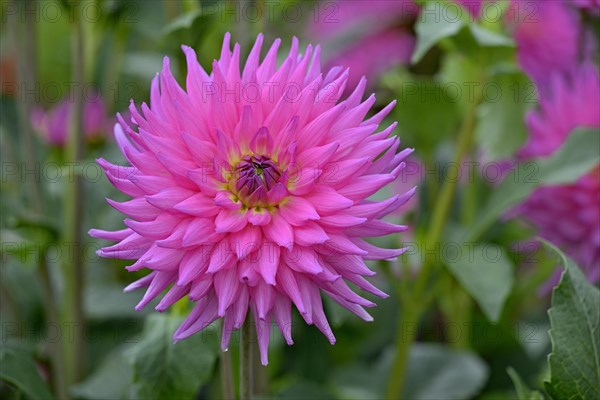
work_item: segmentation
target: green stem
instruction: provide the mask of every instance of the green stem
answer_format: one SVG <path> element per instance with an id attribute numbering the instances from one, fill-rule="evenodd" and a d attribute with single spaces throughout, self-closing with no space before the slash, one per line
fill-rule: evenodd
<path id="1" fill-rule="evenodd" d="M 235 400 L 233 378 L 231 352 L 227 349 L 221 352 L 220 359 L 221 384 L 222 386 L 222 395 L 223 399 L 228 400 Z M 221 329 L 224 329 L 223 325 Z"/>
<path id="2" fill-rule="evenodd" d="M 440 263 L 425 259 L 410 296 L 410 301 L 405 301 L 398 334 L 396 352 L 389 383 L 387 395 L 389 399 L 397 399 L 401 397 L 404 389 L 407 365 L 410 348 L 416 339 L 417 329 L 423 313 L 427 307 L 423 300 L 427 298 L 428 302 L 433 299 L 424 292 L 434 268 Z M 427 250 L 434 248 L 439 242 L 452 205 L 457 184 L 457 179 L 452 179 L 445 182 L 443 186 L 433 213 L 432 219 L 424 245 Z M 455 164 L 459 166 L 470 148 L 473 137 L 476 120 L 476 111 L 480 101 L 481 95 L 480 92 L 470 106 L 459 133 L 459 140 L 454 159 Z"/>
<path id="3" fill-rule="evenodd" d="M 63 263 L 64 281 L 65 285 L 62 316 L 62 326 L 72 334 L 62 336 L 63 359 L 65 364 L 64 378 L 67 388 L 80 379 L 84 371 L 84 347 L 83 334 L 84 324 L 83 301 L 84 267 L 82 254 L 83 190 L 83 182 L 80 173 L 69 177 L 67 184 L 64 206 L 65 226 L 66 230 L 64 240 L 67 256 Z M 77 18 L 74 22 L 73 29 L 73 80 L 80 84 L 74 92 L 71 120 L 71 128 L 68 142 L 67 159 L 73 165 L 78 166 L 83 155 L 83 121 L 82 114 L 83 94 L 81 89 L 85 78 L 85 58 L 84 33 L 81 19 Z M 79 3 L 74 3 L 73 7 L 79 7 Z M 79 9 L 73 15 L 80 15 Z"/>
<path id="4" fill-rule="evenodd" d="M 444 227 L 452 205 L 457 185 L 457 179 L 445 180 L 439 198 L 433 213 L 432 219 L 424 245 L 427 250 L 434 248 L 438 245 L 442 235 Z M 460 166 L 462 161 L 469 150 L 473 139 L 476 121 L 476 110 L 479 103 L 479 96 L 471 105 L 463 122 L 459 136 L 459 140 L 454 159 L 455 166 Z M 414 296 L 420 299 L 428 282 L 431 271 L 437 264 L 433 262 L 424 261 L 423 270 L 416 280 L 414 291 Z"/>
<path id="5" fill-rule="evenodd" d="M 17 45 L 21 49 L 25 49 L 17 59 L 18 79 L 21 85 L 27 85 L 27 87 L 34 87 L 37 75 L 36 67 L 36 36 L 37 28 L 33 14 L 26 13 L 24 27 L 20 27 L 16 18 L 8 18 L 9 28 Z M 21 154 L 27 166 L 27 170 L 35 170 L 34 165 L 37 159 L 37 151 L 33 134 L 29 121 L 29 117 L 33 107 L 32 96 L 23 96 L 22 101 L 17 101 L 19 131 L 21 139 Z M 39 253 L 40 262 L 37 270 L 38 276 L 42 286 L 45 303 L 46 323 L 57 325 L 58 315 L 54 299 L 55 293 L 50 276 L 50 272 L 46 260 L 46 249 Z M 52 343 L 49 350 L 52 363 L 51 380 L 55 393 L 60 398 L 65 398 L 67 393 L 63 375 L 64 367 L 60 344 Z M 29 191 L 27 202 L 35 214 L 40 215 L 44 213 L 42 198 L 41 180 L 37 178 L 23 186 Z M 15 8 L 24 7 L 18 5 L 15 1 L 14 4 Z M 36 8 L 29 4 L 24 6 Z M 15 307 L 15 315 L 19 313 Z M 36 0 L 30 0 L 31 4 Z"/>
<path id="6" fill-rule="evenodd" d="M 407 362 L 409 357 L 410 349 L 416 340 L 419 320 L 421 311 L 412 303 L 409 307 L 407 303 L 404 312 L 401 316 L 399 325 L 397 328 L 396 341 L 396 350 L 395 359 L 392 367 L 391 376 L 389 383 L 387 395 L 387 399 L 399 399 L 402 395 L 406 378 Z"/>
<path id="7" fill-rule="evenodd" d="M 249 312 L 242 328 L 241 336 L 240 359 L 240 400 L 250 400 L 252 396 L 252 377 L 251 336 L 251 331 L 252 327 L 251 320 L 251 316 Z"/>

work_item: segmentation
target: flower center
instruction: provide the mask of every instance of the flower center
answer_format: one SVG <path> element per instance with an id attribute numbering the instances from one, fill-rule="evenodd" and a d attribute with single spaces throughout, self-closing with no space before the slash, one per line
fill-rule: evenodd
<path id="1" fill-rule="evenodd" d="M 279 181 L 282 175 L 277 163 L 266 156 L 246 155 L 241 160 L 235 167 L 234 172 L 234 185 L 233 189 L 246 206 L 251 207 L 259 205 L 267 205 L 269 202 L 269 193 Z"/>

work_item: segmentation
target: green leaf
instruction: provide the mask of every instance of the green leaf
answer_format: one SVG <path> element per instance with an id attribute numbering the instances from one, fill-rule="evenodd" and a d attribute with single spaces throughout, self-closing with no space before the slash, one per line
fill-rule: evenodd
<path id="1" fill-rule="evenodd" d="M 550 334 L 552 345 L 552 352 L 548 357 L 550 368 L 550 381 L 545 381 L 545 388 L 552 398 L 559 399 L 585 399 L 600 398 L 600 290 L 588 282 L 586 278 L 577 265 L 557 248 L 548 242 L 543 242 L 558 254 L 562 259 L 565 269 L 558 285 L 554 288 L 549 313 L 551 327 Z"/>
<path id="2" fill-rule="evenodd" d="M 507 372 L 511 379 L 515 387 L 517 395 L 517 400 L 543 400 L 543 397 L 540 392 L 536 391 L 532 391 L 523 381 L 519 375 L 513 367 L 507 368 Z"/>
<path id="3" fill-rule="evenodd" d="M 409 355 L 406 384 L 402 398 L 414 400 L 447 399 L 454 399 L 473 398 L 483 387 L 489 374 L 487 365 L 474 353 L 467 351 L 457 350 L 438 344 L 429 344 L 417 343 L 412 346 Z M 390 348 L 384 352 L 379 361 L 373 365 L 356 364 L 337 370 L 334 375 L 334 383 L 340 398 L 355 400 L 370 398 L 375 399 L 384 398 L 393 360 L 395 355 L 394 349 Z"/>
<path id="4" fill-rule="evenodd" d="M 132 376 L 131 367 L 124 354 L 124 348 L 118 348 L 107 355 L 98 368 L 84 381 L 73 386 L 70 391 L 74 397 L 85 399 L 96 399 L 100 400 L 109 399 L 120 399 L 127 398 Z"/>
<path id="5" fill-rule="evenodd" d="M 507 210 L 525 199 L 539 186 L 546 185 L 566 184 L 574 181 L 590 170 L 600 162 L 600 154 L 598 150 L 600 146 L 600 131 L 592 129 L 576 129 L 569 136 L 564 144 L 550 157 L 517 164 L 515 168 L 504 179 L 500 185 L 496 188 L 479 216 L 478 221 L 472 229 L 468 240 L 475 240 L 495 221 Z"/>
<path id="6" fill-rule="evenodd" d="M 502 247 L 491 244 L 480 244 L 472 245 L 464 244 L 456 247 L 457 251 L 453 252 L 448 251 L 444 252 L 445 261 L 452 275 L 458 280 L 461 285 L 477 302 L 488 319 L 494 322 L 499 319 L 505 301 L 512 289 L 514 281 L 512 264 Z"/>
<path id="7" fill-rule="evenodd" d="M 94 319 L 127 318 L 127 317 L 136 318 L 142 318 L 145 314 L 135 310 L 135 306 L 140 300 L 138 294 L 129 293 L 125 293 L 121 285 L 117 285 L 113 283 L 107 283 L 94 281 L 86 288 L 84 300 L 84 309 L 88 317 Z"/>
<path id="8" fill-rule="evenodd" d="M 133 370 L 133 392 L 136 398 L 152 399 L 169 398 L 193 398 L 202 384 L 206 383 L 211 378 L 218 352 L 217 337 L 217 329 L 211 325 L 202 332 L 187 339 L 174 344 L 172 340 L 173 333 L 182 321 L 182 318 L 165 315 L 151 315 L 147 319 L 141 340 L 128 351 Z"/>
<path id="9" fill-rule="evenodd" d="M 396 69 L 385 76 L 382 82 L 383 86 L 393 92 L 399 104 L 395 107 L 393 116 L 399 125 L 398 130 L 406 140 L 410 140 L 412 146 L 418 147 L 423 154 L 433 151 L 439 143 L 456 131 L 460 123 L 460 114 L 457 109 L 459 94 L 457 95 L 456 85 L 445 85 L 430 79 L 419 78 L 408 74 L 406 70 Z"/>
<path id="10" fill-rule="evenodd" d="M 534 95 L 530 95 L 529 91 L 534 85 L 520 72 L 519 74 L 503 74 L 485 85 L 483 91 L 483 102 L 477 110 L 478 118 L 476 133 L 476 139 L 479 147 L 485 150 L 486 161 L 502 160 L 512 157 L 523 144 L 526 138 L 526 128 L 524 122 L 526 110 L 536 101 Z"/>
<path id="11" fill-rule="evenodd" d="M 467 32 L 473 38 L 469 40 L 482 47 L 514 47 L 515 43 L 512 39 L 498 32 L 492 31 L 473 22 L 469 21 L 469 13 L 457 5 L 441 2 L 431 1 L 424 4 L 422 12 L 415 26 L 415 30 L 417 35 L 417 41 L 411 61 L 413 63 L 419 62 L 422 58 L 430 49 L 441 41 L 447 38 L 453 37 L 458 34 Z"/>
<path id="12" fill-rule="evenodd" d="M 13 385 L 26 395 L 29 399 L 48 399 L 53 398 L 47 384 L 40 375 L 33 359 L 27 352 L 2 346 L 0 349 L 0 380 L 4 381 Z"/>
<path id="13" fill-rule="evenodd" d="M 454 8 L 448 7 L 442 3 L 431 2 L 425 5 L 427 12 L 423 12 L 418 19 L 415 28 L 417 36 L 417 43 L 411 61 L 413 63 L 419 62 L 424 55 L 435 45 L 443 39 L 453 36 L 456 34 L 465 26 L 466 22 Z"/>
<path id="14" fill-rule="evenodd" d="M 471 33 L 475 39 L 477 43 L 483 46 L 488 46 L 492 47 L 497 46 L 501 46 L 514 47 L 515 45 L 514 41 L 510 38 L 506 36 L 496 32 L 491 31 L 480 26 L 476 24 L 471 24 L 469 27 Z"/>
<path id="15" fill-rule="evenodd" d="M 202 16 L 201 10 L 197 9 L 180 15 L 171 22 L 163 28 L 163 35 L 167 35 L 182 29 L 187 29 L 191 28 L 193 24 L 196 19 Z"/>
<path id="16" fill-rule="evenodd" d="M 467 351 L 456 350 L 437 344 L 416 344 L 411 349 L 408 364 L 409 365 L 405 391 L 402 398 L 430 400 L 435 399 L 453 399 L 470 398 L 477 394 L 483 387 L 487 379 L 488 373 L 488 366 L 476 355 Z"/>

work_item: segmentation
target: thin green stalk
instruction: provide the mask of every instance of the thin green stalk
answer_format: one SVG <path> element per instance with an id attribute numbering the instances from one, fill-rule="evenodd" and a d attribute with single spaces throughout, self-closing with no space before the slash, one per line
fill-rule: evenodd
<path id="1" fill-rule="evenodd" d="M 35 15 L 26 12 L 24 27 L 20 27 L 16 17 L 8 18 L 8 25 L 15 42 L 20 49 L 24 49 L 17 58 L 18 80 L 20 84 L 32 89 L 36 82 L 37 73 L 36 68 L 36 32 Z M 32 97 L 26 95 L 17 103 L 21 150 L 21 155 L 27 166 L 27 170 L 35 170 L 35 163 L 37 159 L 37 151 L 33 134 L 29 120 L 29 116 L 33 107 Z M 54 300 L 55 294 L 46 260 L 45 250 L 39 253 L 40 262 L 37 271 L 42 286 L 45 302 L 46 324 L 58 324 L 58 314 Z M 52 364 L 51 381 L 56 395 L 60 398 L 66 397 L 66 388 L 63 376 L 64 367 L 60 345 L 56 343 L 52 343 L 49 350 Z M 26 203 L 36 215 L 43 215 L 43 210 L 41 179 L 37 178 L 23 186 L 28 190 Z M 20 7 L 17 2 L 13 2 L 16 8 Z M 29 4 L 25 7 L 36 8 Z M 28 0 L 33 4 L 36 0 Z"/>
<path id="2" fill-rule="evenodd" d="M 411 292 L 409 301 L 404 301 L 403 313 L 400 317 L 401 323 L 399 327 L 398 338 L 395 357 L 390 378 L 387 395 L 388 399 L 399 399 L 403 392 L 406 376 L 406 370 L 410 348 L 416 339 L 417 329 L 423 313 L 426 309 L 423 298 L 431 299 L 425 292 L 430 277 L 438 262 L 425 259 L 421 270 L 416 280 L 414 288 Z M 457 179 L 445 181 L 434 210 L 431 223 L 424 243 L 425 249 L 433 249 L 439 242 L 452 205 L 457 184 Z M 473 139 L 476 120 L 476 110 L 480 100 L 480 93 L 477 98 L 471 105 L 463 122 L 461 129 L 454 159 L 456 166 L 460 164 L 469 150 Z"/>
<path id="3" fill-rule="evenodd" d="M 9 17 L 8 21 L 15 43 L 19 50 L 16 57 L 17 65 L 17 75 L 20 87 L 34 88 L 36 80 L 35 62 L 35 34 L 36 32 L 35 15 L 26 12 L 24 26 L 19 24 L 17 16 Z M 35 170 L 35 162 L 37 158 L 35 143 L 32 130 L 29 123 L 29 118 L 33 105 L 32 96 L 24 94 L 27 92 L 19 91 L 18 95 L 23 97 L 17 103 L 17 108 L 20 134 L 21 154 L 28 170 Z M 28 182 L 24 186 L 28 193 L 28 197 L 27 202 L 36 212 L 40 212 L 42 207 L 41 198 L 40 180 L 37 176 L 33 181 Z M 17 9 L 24 7 L 33 7 L 30 5 L 19 4 L 16 0 L 13 5 Z"/>
<path id="4" fill-rule="evenodd" d="M 221 352 L 220 357 L 220 369 L 221 377 L 222 393 L 223 399 L 229 400 L 233 400 L 235 399 L 232 367 L 231 352 L 227 349 Z"/>
<path id="5" fill-rule="evenodd" d="M 250 400 L 252 396 L 252 372 L 251 339 L 251 316 L 249 312 L 243 325 L 241 335 L 240 358 L 240 400 Z"/>
<path id="6" fill-rule="evenodd" d="M 67 388 L 79 380 L 84 372 L 84 348 L 83 333 L 84 325 L 83 302 L 84 266 L 82 257 L 83 191 L 83 181 L 80 173 L 70 177 L 67 183 L 66 195 L 64 203 L 65 229 L 64 243 L 67 256 L 63 263 L 64 281 L 65 285 L 64 292 L 62 319 L 64 329 L 70 329 L 73 335 L 62 335 L 62 346 L 65 365 L 64 377 Z M 84 82 L 85 74 L 85 44 L 84 32 L 81 19 L 76 17 L 73 27 L 72 63 L 73 67 L 73 80 L 80 84 L 73 94 L 72 117 L 67 152 L 67 160 L 75 165 L 79 163 L 83 156 L 83 121 L 82 114 L 83 94 L 81 88 Z M 78 8 L 80 3 L 73 3 L 73 7 Z M 80 15 L 80 11 L 76 10 L 75 15 Z"/>
<path id="7" fill-rule="evenodd" d="M 432 219 L 424 245 L 426 249 L 431 249 L 436 247 L 441 238 L 445 224 L 451 208 L 456 190 L 457 184 L 457 179 L 445 180 L 439 198 L 433 213 Z M 479 104 L 479 100 L 473 102 L 466 116 L 462 126 L 454 159 L 455 165 L 459 166 L 469 150 L 473 139 L 476 121 L 476 109 Z M 434 262 L 424 262 L 423 271 L 418 277 L 415 285 L 414 294 L 417 298 L 421 298 L 423 292 L 428 282 L 431 271 L 437 264 Z"/>
<path id="8" fill-rule="evenodd" d="M 409 356 L 410 350 L 416 339 L 421 310 L 417 310 L 416 305 L 404 307 L 404 311 L 400 318 L 395 341 L 396 347 L 395 361 L 392 367 L 388 389 L 387 399 L 399 399 L 402 395 L 404 389 L 405 381 L 407 374 L 407 363 Z"/>

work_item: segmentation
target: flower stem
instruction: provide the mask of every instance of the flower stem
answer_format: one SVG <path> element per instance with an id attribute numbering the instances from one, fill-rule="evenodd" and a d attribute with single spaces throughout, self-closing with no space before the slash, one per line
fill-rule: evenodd
<path id="1" fill-rule="evenodd" d="M 410 349 L 416 340 L 417 334 L 417 327 L 420 317 L 420 313 L 415 306 L 407 306 L 402 314 L 397 327 L 396 342 L 396 350 L 395 359 L 391 373 L 387 396 L 388 399 L 399 399 L 402 395 L 406 378 L 407 363 L 409 355 Z"/>
<path id="2" fill-rule="evenodd" d="M 64 204 L 65 232 L 63 242 L 68 255 L 63 261 L 64 293 L 62 316 L 62 326 L 66 329 L 71 329 L 72 335 L 62 335 L 63 360 L 65 364 L 64 379 L 67 387 L 78 381 L 84 371 L 84 346 L 83 335 L 84 325 L 83 300 L 84 266 L 82 254 L 83 193 L 83 183 L 81 175 L 77 172 L 74 176 L 70 176 L 67 184 Z M 67 152 L 67 161 L 77 167 L 83 156 L 83 120 L 82 115 L 83 93 L 81 87 L 85 80 L 84 33 L 81 18 L 75 18 L 73 26 L 73 42 L 72 46 L 73 68 L 73 81 L 80 85 L 73 91 L 73 104 Z M 79 3 L 74 3 L 72 7 L 79 7 Z M 80 9 L 73 14 L 80 15 Z"/>
<path id="3" fill-rule="evenodd" d="M 227 348 L 224 352 L 223 350 L 220 355 L 220 371 L 221 375 L 222 395 L 223 399 L 228 400 L 235 400 L 233 381 L 233 379 L 231 353 Z M 221 328 L 224 329 L 224 323 Z"/>
<path id="4" fill-rule="evenodd" d="M 406 378 L 406 369 L 411 346 L 416 340 L 418 327 L 423 313 L 434 298 L 424 293 L 434 269 L 439 263 L 429 258 L 422 261 L 423 265 L 410 295 L 406 296 L 398 330 L 396 344 L 396 352 L 389 383 L 387 395 L 388 399 L 397 399 L 401 397 L 403 392 Z M 444 183 L 437 203 L 434 209 L 432 218 L 425 241 L 423 245 L 425 249 L 436 248 L 436 244 L 440 241 L 447 218 L 452 205 L 457 184 L 457 179 L 449 179 Z M 478 93 L 468 110 L 460 130 L 458 142 L 454 159 L 455 164 L 459 166 L 470 148 L 474 134 L 476 122 L 476 111 L 481 99 L 481 93 Z"/>
<path id="5" fill-rule="evenodd" d="M 252 377 L 251 336 L 251 316 L 249 312 L 243 325 L 241 335 L 240 358 L 240 400 L 250 400 L 252 391 Z"/>

